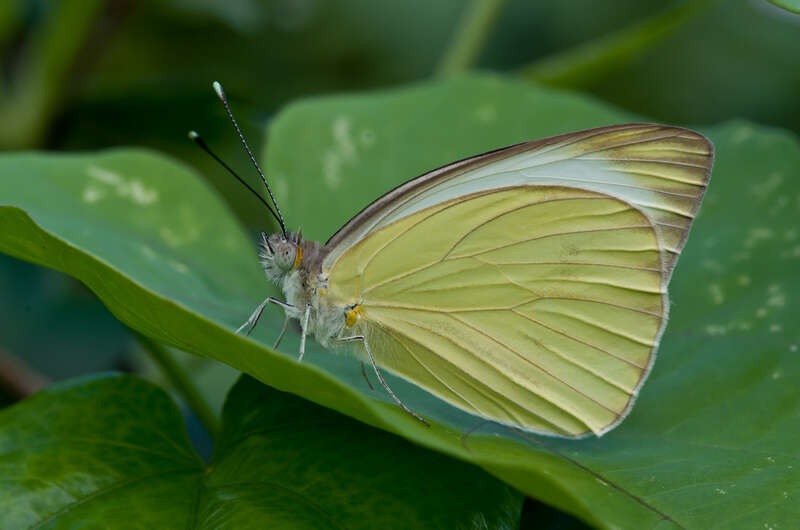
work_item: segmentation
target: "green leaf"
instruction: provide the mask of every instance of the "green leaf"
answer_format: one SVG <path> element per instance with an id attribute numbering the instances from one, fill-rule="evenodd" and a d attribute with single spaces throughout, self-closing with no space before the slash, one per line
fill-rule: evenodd
<path id="1" fill-rule="evenodd" d="M 673 309 L 658 361 L 628 420 L 603 438 L 574 441 L 521 436 L 487 425 L 436 400 L 410 384 L 390 377 L 389 384 L 413 409 L 434 420 L 429 430 L 403 413 L 380 390 L 368 391 L 357 361 L 323 351 L 312 341 L 303 364 L 295 363 L 298 337 L 288 336 L 279 356 L 268 349 L 283 320 L 278 309 L 267 310 L 253 341 L 231 334 L 268 292 L 252 248 L 223 206 L 184 168 L 154 155 L 131 151 L 78 155 L 9 154 L 0 164 L 0 196 L 7 208 L 0 208 L 0 250 L 69 272 L 88 284 L 121 320 L 158 340 L 227 363 L 266 382 L 448 454 L 478 464 L 519 489 L 601 527 L 671 527 L 670 520 L 686 527 L 786 525 L 800 517 L 794 498 L 800 494 L 797 454 L 800 411 L 800 337 L 790 315 L 798 311 L 800 235 L 794 231 L 800 203 L 800 150 L 793 136 L 739 122 L 703 130 L 716 144 L 717 160 L 708 196 L 672 281 Z M 580 96 L 491 77 L 457 79 L 378 93 L 308 100 L 290 106 L 271 125 L 267 168 L 290 226 L 302 225 L 305 236 L 324 240 L 361 207 L 400 182 L 455 159 L 532 138 L 640 118 Z M 91 204 L 84 201 L 88 183 L 100 184 L 87 172 L 93 166 L 159 192 L 159 200 L 146 206 L 134 202 L 131 194 L 109 194 Z M 463 444 L 462 432 L 480 426 Z"/>
<path id="2" fill-rule="evenodd" d="M 800 228 L 796 221 L 800 207 L 800 150 L 793 136 L 737 122 L 705 130 L 716 145 L 717 161 L 708 195 L 672 283 L 673 309 L 655 369 L 629 419 L 602 439 L 575 441 L 547 440 L 548 444 L 628 491 L 625 495 L 539 446 L 509 467 L 488 462 L 474 452 L 470 457 L 526 492 L 547 500 L 600 526 L 636 526 L 637 521 L 662 518 L 633 497 L 688 527 L 706 527 L 723 520 L 733 527 L 796 520 L 800 512 L 790 498 L 800 494 L 797 444 L 800 430 L 800 334 L 791 316 L 800 306 L 800 276 Z M 269 173 L 276 179 L 286 214 L 314 238 L 325 238 L 354 213 L 350 203 L 366 204 L 381 193 L 419 173 L 461 157 L 529 139 L 578 129 L 639 119 L 577 96 L 484 77 L 422 86 L 367 96 L 348 96 L 295 104 L 278 117 L 272 125 L 267 157 Z M 331 194 L 348 200 L 329 200 Z"/>
<path id="3" fill-rule="evenodd" d="M 275 391 L 245 376 L 231 390 L 223 412 L 224 430 L 211 462 L 207 465 L 193 452 L 177 407 L 161 389 L 140 379 L 122 374 L 79 379 L 58 385 L 0 413 L 0 509 L 3 528 L 130 527 L 130 518 L 135 516 L 136 528 L 364 528 L 497 528 L 518 525 L 522 496 L 474 467 L 446 458 L 287 394 Z"/>
<path id="4" fill-rule="evenodd" d="M 800 13 L 800 0 L 767 0 L 771 3 L 788 11 L 795 13 Z"/>

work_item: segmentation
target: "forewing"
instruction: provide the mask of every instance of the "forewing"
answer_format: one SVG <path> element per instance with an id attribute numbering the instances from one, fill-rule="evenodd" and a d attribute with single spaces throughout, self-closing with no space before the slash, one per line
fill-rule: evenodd
<path id="1" fill-rule="evenodd" d="M 537 432 L 573 436 L 593 432 L 600 435 L 624 418 L 650 367 L 665 320 L 666 303 L 661 252 L 657 232 L 646 215 L 623 200 L 591 191 L 557 186 L 522 186 L 481 192 L 432 205 L 372 232 L 340 255 L 328 272 L 330 295 L 342 303 L 360 303 L 366 334 L 378 364 L 458 407 L 485 418 Z"/>
<path id="2" fill-rule="evenodd" d="M 665 250 L 664 275 L 668 282 L 706 188 L 713 159 L 713 147 L 704 136 L 686 129 L 655 124 L 626 124 L 587 130 L 515 145 L 459 161 L 417 177 L 376 200 L 340 229 L 327 243 L 331 251 L 326 262 L 329 266 L 348 248 L 367 235 L 411 214 L 456 197 L 497 188 L 519 185 L 555 185 L 581 188 L 617 197 L 637 207 L 650 218 Z"/>

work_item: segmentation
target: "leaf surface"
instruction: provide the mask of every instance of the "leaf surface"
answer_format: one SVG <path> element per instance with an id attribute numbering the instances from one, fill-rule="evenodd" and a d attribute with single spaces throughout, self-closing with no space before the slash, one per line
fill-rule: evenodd
<path id="1" fill-rule="evenodd" d="M 800 1 L 796 0 L 767 0 L 771 3 L 788 11 L 795 13 L 800 13 Z"/>
<path id="2" fill-rule="evenodd" d="M 800 343 L 796 315 L 800 309 L 800 226 L 800 149 L 793 135 L 738 122 L 700 130 L 714 141 L 717 156 L 710 189 L 671 283 L 672 312 L 655 367 L 628 419 L 603 438 L 574 441 L 522 437 L 463 414 L 394 377 L 388 382 L 412 408 L 434 420 L 429 430 L 392 405 L 382 391 L 367 389 L 358 362 L 322 350 L 313 341 L 302 365 L 295 362 L 298 338 L 290 335 L 277 354 L 269 349 L 283 319 L 277 308 L 267 311 L 251 341 L 231 333 L 271 290 L 259 270 L 253 248 L 228 211 L 190 170 L 149 152 L 125 151 L 80 155 L 17 154 L 5 156 L 0 164 L 0 250 L 65 271 L 86 282 L 121 320 L 160 341 L 228 363 L 278 389 L 287 390 L 414 441 L 481 466 L 521 490 L 601 527 L 744 527 L 787 524 L 798 519 L 800 423 Z M 470 77 L 376 93 L 301 101 L 291 106 L 272 123 L 266 164 L 290 227 L 301 225 L 307 237 L 324 240 L 364 205 L 392 187 L 424 171 L 456 159 L 517 142 L 573 130 L 640 119 L 574 94 L 543 89 L 494 77 Z M 85 200 L 93 166 L 159 191 L 159 201 L 145 206 L 132 199 L 134 192 L 114 191 L 91 203 Z M 477 426 L 465 446 L 461 434 Z"/>
<path id="3" fill-rule="evenodd" d="M 513 527 L 519 520 L 522 496 L 473 466 L 448 459 L 286 393 L 278 392 L 244 375 L 229 394 L 223 413 L 224 429 L 210 464 L 203 462 L 190 445 L 179 410 L 162 389 L 132 376 L 107 374 L 60 384 L 0 413 L 0 507 L 2 528 L 63 528 L 86 527 L 119 528 L 284 528 L 288 529 L 453 528 Z"/>

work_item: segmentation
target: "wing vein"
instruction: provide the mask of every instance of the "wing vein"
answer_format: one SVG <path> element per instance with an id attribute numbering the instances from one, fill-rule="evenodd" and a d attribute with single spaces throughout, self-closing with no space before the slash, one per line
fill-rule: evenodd
<path id="1" fill-rule="evenodd" d="M 594 133 L 584 136 L 577 137 L 565 142 L 563 141 L 548 145 L 549 149 L 540 148 L 529 151 L 530 153 L 534 153 L 538 156 L 583 142 L 592 138 L 596 138 L 604 135 L 609 134 L 610 130 L 600 130 Z M 640 127 L 632 127 L 630 131 L 632 135 L 658 131 L 658 127 L 641 127 L 642 130 L 636 130 Z M 572 156 L 563 156 L 555 160 L 543 161 L 535 166 L 541 166 L 560 161 L 571 159 L 580 158 L 579 153 Z M 616 129 L 612 132 L 617 132 L 626 129 Z M 639 142 L 633 142 L 625 145 L 633 145 Z M 618 147 L 622 145 L 616 145 L 613 147 Z M 662 136 L 657 139 L 662 139 Z"/>
<path id="2" fill-rule="evenodd" d="M 533 302 L 537 302 L 541 300 L 564 300 L 584 302 L 597 303 L 644 314 L 659 317 L 657 318 L 662 318 L 662 314 L 628 306 L 618 304 L 602 300 L 589 298 L 569 297 L 546 296 L 544 297 L 540 297 L 530 301 Z"/>
<path id="3" fill-rule="evenodd" d="M 591 396 L 580 390 L 560 377 L 548 370 L 544 367 L 528 358 L 516 349 L 496 338 L 487 332 L 470 324 L 454 315 L 450 314 L 449 316 L 463 325 L 482 335 L 491 341 L 514 354 L 520 359 L 535 367 L 576 393 L 584 397 L 618 417 L 619 413 Z M 532 389 L 529 390 L 538 395 L 571 415 L 575 415 L 575 413 L 566 409 L 560 404 L 540 394 Z"/>
<path id="4" fill-rule="evenodd" d="M 468 350 L 461 346 L 451 338 L 435 330 L 411 321 L 397 317 L 400 320 L 411 326 L 424 330 L 446 340 L 457 348 L 472 355 L 476 360 L 492 369 L 510 382 L 528 391 L 528 387 L 521 385 L 496 368 Z M 524 404 L 507 396 L 506 399 L 538 418 L 545 423 L 551 425 L 564 432 L 570 432 L 559 425 L 534 412 Z M 584 421 L 571 412 L 562 408 L 562 407 L 537 393 L 532 392 L 544 400 L 552 404 L 575 420 L 588 428 Z M 407 335 L 402 335 L 429 351 L 444 362 L 452 365 L 452 363 L 433 350 L 419 343 L 420 342 Z M 459 368 L 460 371 L 480 385 L 491 389 L 489 385 L 478 380 L 472 375 L 464 371 Z M 505 410 L 509 417 L 519 420 L 500 403 L 497 404 Z"/>
<path id="5" fill-rule="evenodd" d="M 495 265 L 573 265 L 578 266 L 582 265 L 591 266 L 615 268 L 619 268 L 629 270 L 638 270 L 654 272 L 661 272 L 661 268 L 642 267 L 614 264 L 590 262 L 571 262 L 561 261 L 557 262 L 543 261 L 517 261 L 489 262 L 476 258 L 472 258 L 488 264 L 491 263 Z"/>
<path id="6" fill-rule="evenodd" d="M 555 237 L 578 234 L 609 231 L 648 228 L 652 228 L 651 225 L 627 225 L 629 226 L 578 230 L 553 233 L 520 240 L 486 249 L 470 254 L 466 254 L 458 257 L 457 259 L 476 256 L 497 250 L 533 241 Z"/>
<path id="7" fill-rule="evenodd" d="M 565 200 L 582 199 L 592 199 L 590 200 L 600 199 L 607 200 L 608 198 L 604 196 L 588 196 L 582 197 L 571 197 L 567 198 L 551 199 L 543 201 L 536 201 L 505 211 L 482 222 L 472 228 L 456 241 L 439 261 L 443 261 L 447 259 L 451 252 L 470 235 L 479 229 L 504 216 L 532 206 L 537 206 L 541 204 Z M 611 214 L 599 214 L 597 215 L 581 215 L 567 216 L 566 219 L 572 219 L 584 217 L 593 217 Z M 612 213 L 619 213 L 622 209 Z"/>
<path id="8" fill-rule="evenodd" d="M 614 354 L 602 348 L 587 341 L 577 338 L 562 330 L 549 326 L 538 320 L 512 309 L 511 311 L 520 316 L 544 328 L 559 334 L 577 342 L 607 354 L 615 358 L 641 370 L 645 370 L 647 366 L 642 366 L 634 362 Z"/>
<path id="9" fill-rule="evenodd" d="M 616 143 L 602 147 L 602 148 L 591 151 L 583 151 L 582 153 L 567 157 L 562 158 L 562 160 L 569 159 L 582 158 L 589 154 L 598 153 L 618 148 L 649 143 L 677 137 L 680 133 L 674 133 L 672 134 L 666 134 L 641 138 L 631 141 Z"/>
<path id="10" fill-rule="evenodd" d="M 579 322 L 614 335 L 627 340 L 634 342 L 643 346 L 647 346 L 653 348 L 655 344 L 621 332 L 599 324 L 595 322 L 569 314 L 557 311 L 547 309 L 543 309 L 542 312 L 560 316 Z"/>
<path id="11" fill-rule="evenodd" d="M 647 172 L 647 171 L 627 169 L 623 167 L 615 167 L 613 171 L 622 173 L 652 177 L 662 179 L 667 181 L 690 185 L 696 187 L 704 189 L 708 187 L 706 182 L 698 182 L 681 179 L 672 177 L 668 177 L 660 174 Z M 698 196 L 689 196 L 696 200 Z"/>
<path id="12" fill-rule="evenodd" d="M 562 181 L 597 184 L 627 188 L 675 196 L 687 198 L 695 200 L 697 196 L 693 195 L 669 191 L 653 188 L 609 181 L 595 180 L 591 180 L 583 178 L 572 178 L 560 176 L 538 175 L 525 175 L 533 179 L 550 179 Z M 623 171 L 618 169 L 613 169 L 616 171 L 660 178 L 658 175 L 650 175 L 640 172 Z M 692 183 L 680 181 L 675 181 L 690 184 Z M 672 179 L 665 179 L 666 180 L 674 180 Z"/>
<path id="13" fill-rule="evenodd" d="M 548 234 L 514 242 L 472 254 L 461 256 L 455 259 L 471 257 L 495 250 L 540 239 L 557 236 L 601 231 L 622 230 L 642 228 L 651 228 L 651 225 L 629 225 L 629 226 L 573 231 Z M 462 239 L 460 239 L 439 259 L 405 272 L 374 283 L 361 293 L 365 294 L 376 288 L 396 280 L 409 276 L 445 261 L 454 259 L 447 257 Z M 415 223 L 391 238 L 372 254 L 359 272 L 362 274 L 377 254 L 392 242 L 418 224 L 445 210 L 458 204 L 454 204 L 437 211 Z M 609 199 L 605 197 L 580 197 L 575 197 L 552 199 L 531 203 L 526 206 L 575 199 Z M 493 219 L 501 216 L 497 215 Z"/>
<path id="14" fill-rule="evenodd" d="M 396 338 L 395 339 L 408 354 L 413 359 L 427 372 L 436 380 L 445 387 L 480 414 L 486 416 L 486 414 L 478 407 L 468 399 L 454 389 L 443 380 L 423 362 L 420 359 L 409 347 L 400 340 Z M 458 367 L 449 362 L 429 348 L 420 345 L 421 347 L 430 351 L 444 362 L 461 371 Z M 387 334 L 392 335 L 391 331 L 384 330 Z M 416 342 L 412 338 L 407 337 L 411 341 Z M 509 417 L 513 417 L 513 415 L 508 413 Z"/>
<path id="15" fill-rule="evenodd" d="M 687 162 L 670 161 L 661 159 L 633 158 L 598 157 L 580 156 L 579 159 L 586 160 L 597 160 L 623 162 L 648 162 L 669 165 L 697 168 L 707 170 L 708 166 L 701 164 L 695 164 Z"/>

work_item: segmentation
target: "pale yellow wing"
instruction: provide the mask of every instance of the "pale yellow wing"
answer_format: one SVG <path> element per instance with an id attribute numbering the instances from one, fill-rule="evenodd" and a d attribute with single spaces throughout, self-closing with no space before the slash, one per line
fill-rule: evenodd
<path id="1" fill-rule="evenodd" d="M 713 147 L 705 137 L 691 130 L 652 123 L 632 123 L 590 129 L 514 145 L 458 161 L 429 172 L 407 182 L 379 198 L 355 216 L 329 239 L 327 246 L 331 249 L 325 265 L 330 266 L 340 254 L 368 234 L 381 229 L 402 218 L 441 202 L 469 194 L 513 185 L 554 185 L 581 188 L 617 197 L 638 208 L 648 216 L 655 227 L 664 250 L 664 277 L 669 280 L 705 191 L 713 159 Z"/>
<path id="2" fill-rule="evenodd" d="M 647 215 L 623 200 L 592 191 L 558 186 L 521 186 L 477 192 L 426 207 L 370 233 L 341 253 L 328 270 L 330 295 L 341 304 L 358 303 L 362 308 L 361 324 L 379 365 L 459 408 L 488 419 L 532 431 L 569 436 L 605 432 L 625 417 L 650 367 L 666 317 L 664 265 L 657 231 Z"/>

